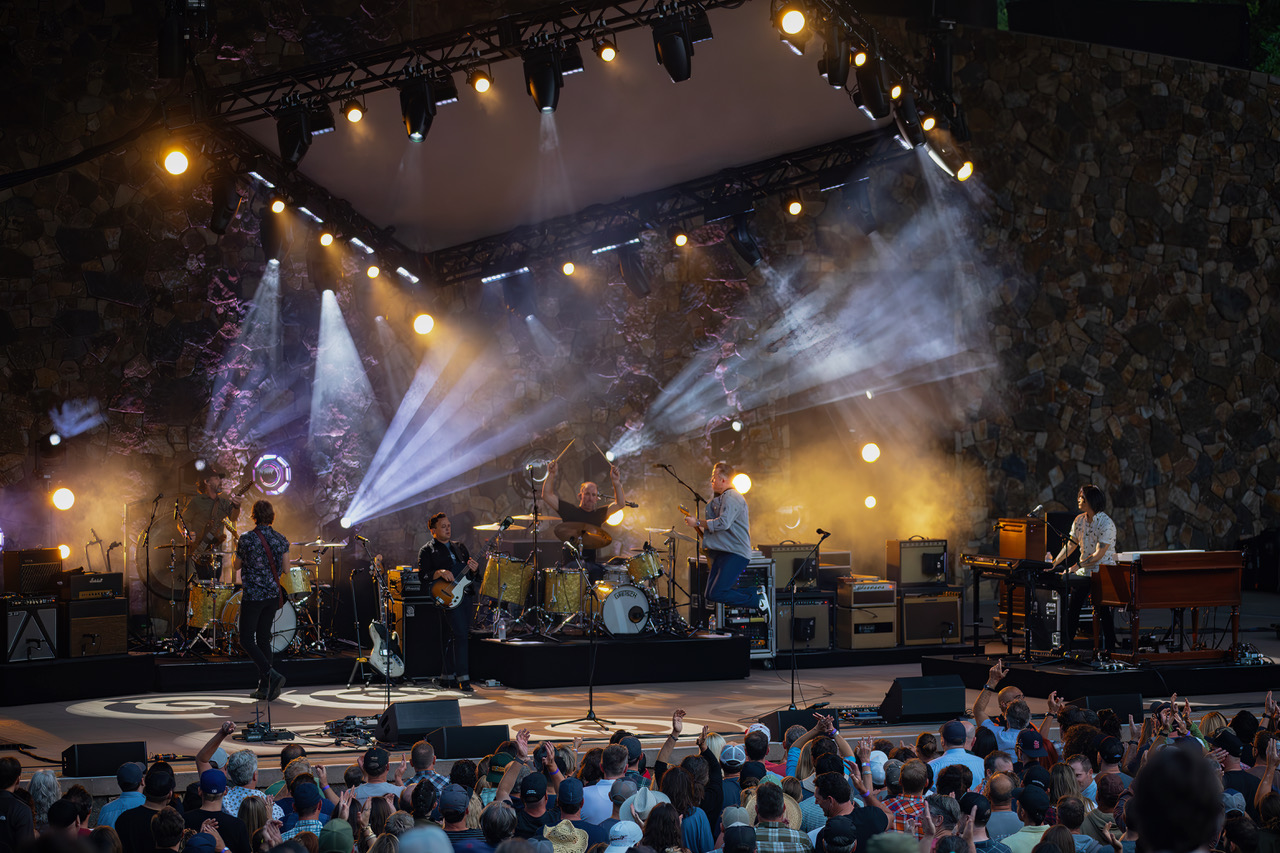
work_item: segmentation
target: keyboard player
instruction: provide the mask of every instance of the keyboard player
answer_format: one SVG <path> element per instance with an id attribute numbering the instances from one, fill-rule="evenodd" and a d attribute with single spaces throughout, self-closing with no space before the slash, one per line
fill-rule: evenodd
<path id="1" fill-rule="evenodd" d="M 1079 548 L 1081 555 L 1078 565 L 1065 571 L 1063 575 L 1063 590 L 1067 595 L 1067 618 L 1063 634 L 1064 654 L 1071 653 L 1084 601 L 1092 596 L 1093 586 L 1092 577 L 1101 565 L 1114 565 L 1116 561 L 1116 526 L 1105 512 L 1106 497 L 1098 487 L 1084 484 L 1078 492 L 1077 500 L 1080 513 L 1073 521 L 1069 538 L 1056 556 L 1045 554 L 1052 570 L 1057 570 Z M 1094 600 L 1095 618 L 1101 620 L 1104 646 L 1108 650 L 1114 650 L 1117 644 L 1111 608 L 1101 607 Z"/>

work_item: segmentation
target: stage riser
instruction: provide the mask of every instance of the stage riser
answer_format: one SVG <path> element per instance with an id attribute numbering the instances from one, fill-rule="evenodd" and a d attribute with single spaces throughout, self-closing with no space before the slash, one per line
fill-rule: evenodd
<path id="1" fill-rule="evenodd" d="M 1225 666 L 1221 665 L 1171 665 L 1114 672 L 1096 671 L 1079 666 L 1048 664 L 1036 666 L 1005 661 L 1011 672 L 1002 684 L 1019 686 L 1027 696 L 1046 698 L 1054 691 L 1065 697 L 1105 694 L 1140 693 L 1146 698 L 1166 697 L 1173 693 L 1189 696 L 1256 692 L 1260 695 L 1273 687 L 1280 678 L 1280 665 Z M 931 655 L 920 660 L 922 675 L 958 674 L 969 689 L 981 689 L 995 660 L 988 656 L 955 658 L 949 655 Z"/>
<path id="2" fill-rule="evenodd" d="M 0 705 L 9 706 L 80 700 L 152 691 L 154 672 L 153 655 L 102 655 L 95 656 L 0 665 Z"/>
<path id="3" fill-rule="evenodd" d="M 800 670 L 819 668 L 868 666 L 919 663 L 924 657 L 937 654 L 942 651 L 955 648 L 955 644 L 925 646 L 900 646 L 885 648 L 852 650 L 842 649 L 823 649 L 808 651 L 797 648 L 795 655 L 795 669 Z M 784 648 L 780 648 L 776 658 L 768 661 L 755 661 L 755 666 L 786 671 L 791 669 L 791 652 Z"/>

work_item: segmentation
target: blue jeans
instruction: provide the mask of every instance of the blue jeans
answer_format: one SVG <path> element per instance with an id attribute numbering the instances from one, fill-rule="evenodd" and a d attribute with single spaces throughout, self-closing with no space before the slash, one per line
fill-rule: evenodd
<path id="1" fill-rule="evenodd" d="M 743 556 L 726 552 L 709 550 L 707 554 L 709 565 L 708 582 L 705 596 L 708 601 L 722 603 L 727 606 L 744 607 L 755 607 L 759 604 L 756 589 L 743 590 L 734 588 L 740 576 L 749 563 L 749 559 Z"/>

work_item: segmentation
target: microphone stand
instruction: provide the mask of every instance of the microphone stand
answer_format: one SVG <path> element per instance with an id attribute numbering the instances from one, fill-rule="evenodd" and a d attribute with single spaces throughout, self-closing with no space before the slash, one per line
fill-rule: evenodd
<path id="1" fill-rule="evenodd" d="M 795 585 L 805 572 L 812 558 L 816 568 L 816 557 L 821 544 L 831 534 L 823 534 L 809 553 L 798 566 L 793 568 L 793 574 L 784 586 L 792 597 L 791 608 L 792 627 L 790 633 L 790 682 L 791 696 L 789 710 L 798 710 L 795 703 L 796 683 L 797 679 L 796 675 L 795 606 L 795 600 L 796 592 Z"/>
<path id="2" fill-rule="evenodd" d="M 701 506 L 709 502 L 703 498 L 697 490 L 680 478 L 669 465 L 659 463 L 658 466 L 664 470 L 693 496 L 695 503 L 695 510 L 693 514 L 695 518 L 702 518 L 702 513 Z M 714 606 L 708 612 L 708 606 L 706 602 L 705 595 L 701 595 L 702 607 L 703 612 L 702 627 L 705 628 L 710 614 L 714 612 Z M 697 533 L 697 546 L 695 552 L 702 551 L 702 534 L 700 530 Z M 674 582 L 675 567 L 673 563 L 672 570 L 672 581 Z M 693 623 L 692 612 L 690 614 L 690 622 Z M 696 626 L 691 624 L 690 628 L 696 630 Z M 697 553 L 694 559 L 697 560 Z"/>
<path id="3" fill-rule="evenodd" d="M 540 492 L 533 471 L 533 465 L 526 467 L 533 502 L 532 506 L 533 526 L 533 549 L 531 555 L 533 575 L 534 606 L 529 609 L 534 618 L 530 637 L 557 643 L 563 642 L 560 638 L 554 636 L 546 631 L 543 620 L 544 610 L 542 603 L 544 599 L 539 595 L 539 591 L 544 589 L 545 585 L 540 567 L 539 531 L 541 516 L 539 509 L 539 498 Z"/>
<path id="4" fill-rule="evenodd" d="M 157 517 L 159 501 L 162 495 L 153 500 L 153 510 L 141 537 L 141 543 L 144 550 L 144 557 L 146 577 L 142 579 L 146 602 L 146 630 L 144 638 L 144 646 L 147 651 L 155 651 L 156 644 L 151 607 L 152 597 L 150 583 L 151 574 L 150 565 L 150 533 Z"/>

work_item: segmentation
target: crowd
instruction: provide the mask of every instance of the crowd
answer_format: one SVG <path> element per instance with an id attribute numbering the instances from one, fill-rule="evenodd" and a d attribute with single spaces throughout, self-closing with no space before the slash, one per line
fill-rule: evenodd
<path id="1" fill-rule="evenodd" d="M 1187 703 L 1154 701 L 1141 725 L 1049 698 L 1049 712 L 1038 729 L 1018 688 L 998 688 L 1006 673 L 997 663 L 974 706 L 973 719 L 952 720 L 910 742 L 845 737 L 832 718 L 815 714 L 811 727 L 793 726 L 783 735 L 782 761 L 772 762 L 769 731 L 757 723 L 732 742 L 704 727 L 691 736 L 696 748 L 676 763 L 677 743 L 686 736 L 683 710 L 674 711 L 670 733 L 651 763 L 636 735 L 615 731 L 607 747 L 531 744 L 527 729 L 480 761 L 457 760 L 446 775 L 437 771 L 433 747 L 422 741 L 396 763 L 385 749 L 373 747 L 332 786 L 325 769 L 294 743 L 281 750 L 282 782 L 260 789 L 257 756 L 248 749 L 227 754 L 220 745 L 235 727 L 226 722 L 196 756 L 199 780 L 180 792 L 169 764 L 122 765 L 116 777 L 122 793 L 91 817 L 93 799 L 79 784 L 62 794 L 51 771 L 38 771 L 23 789 L 17 760 L 0 757 L 0 853 L 161 853 L 711 853 L 1193 853 L 1280 853 L 1280 794 L 1275 788 L 1280 752 L 1275 732 L 1280 711 L 1267 694 L 1262 722 L 1245 710 L 1229 720 L 1214 712 L 1194 721 Z"/>

